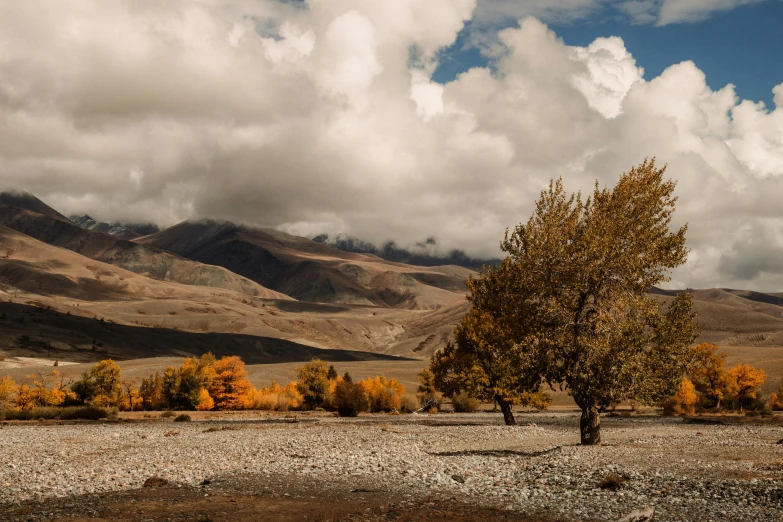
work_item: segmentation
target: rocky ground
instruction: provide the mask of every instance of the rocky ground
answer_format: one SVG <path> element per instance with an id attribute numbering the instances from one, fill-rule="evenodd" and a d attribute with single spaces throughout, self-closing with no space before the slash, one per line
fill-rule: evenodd
<path id="1" fill-rule="evenodd" d="M 362 416 L 356 420 L 338 419 L 327 414 L 297 415 L 220 416 L 186 423 L 160 419 L 85 424 L 9 423 L 0 426 L 0 520 L 68 519 L 199 520 L 487 520 L 618 520 L 636 510 L 654 508 L 654 520 L 709 520 L 783 521 L 783 453 L 781 417 L 772 420 L 663 418 L 655 416 L 603 417 L 603 447 L 578 447 L 578 417 L 574 412 L 518 415 L 519 426 L 503 427 L 499 414 Z"/>

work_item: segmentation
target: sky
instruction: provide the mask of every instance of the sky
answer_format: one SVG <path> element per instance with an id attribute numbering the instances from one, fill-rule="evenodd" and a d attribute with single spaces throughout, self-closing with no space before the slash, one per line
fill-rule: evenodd
<path id="1" fill-rule="evenodd" d="M 497 257 L 504 230 L 526 220 L 538 195 L 551 178 L 562 177 L 568 190 L 590 190 L 596 181 L 611 187 L 622 173 L 650 156 L 668 166 L 667 175 L 678 181 L 675 226 L 688 222 L 689 261 L 673 273 L 669 287 L 726 287 L 783 292 L 783 121 L 782 0 L 439 0 L 172 0 L 165 2 L 78 0 L 63 2 L 0 2 L 0 188 L 29 191 L 64 213 L 88 213 L 96 219 L 153 222 L 166 226 L 187 219 L 212 218 L 277 228 L 302 235 L 342 234 L 379 243 L 391 240 L 404 247 L 434 236 L 441 249 L 459 248 L 474 257 Z"/>

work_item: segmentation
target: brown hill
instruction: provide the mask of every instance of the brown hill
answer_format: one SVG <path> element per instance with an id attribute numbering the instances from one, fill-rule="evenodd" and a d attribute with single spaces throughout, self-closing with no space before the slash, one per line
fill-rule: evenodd
<path id="1" fill-rule="evenodd" d="M 410 309 L 431 309 L 458 304 L 464 299 L 465 290 L 464 281 L 471 271 L 457 266 L 421 267 L 386 261 L 373 255 L 345 252 L 326 245 L 271 229 L 251 228 L 211 221 L 185 222 L 160 232 L 137 240 L 141 244 L 150 245 L 204 263 L 220 266 L 301 301 L 365 305 Z"/>
<path id="2" fill-rule="evenodd" d="M 61 221 L 69 222 L 69 219 L 55 210 L 33 195 L 25 192 L 9 191 L 0 193 L 0 205 L 6 205 L 15 207 L 54 218 Z"/>
<path id="3" fill-rule="evenodd" d="M 123 268 L 132 272 L 156 279 L 177 282 L 182 284 L 222 288 L 254 296 L 286 299 L 286 296 L 263 287 L 256 283 L 220 267 L 205 265 L 147 246 L 120 239 L 105 233 L 84 229 L 67 220 L 62 220 L 28 210 L 6 205 L 0 205 L 0 224 L 50 245 L 67 249 L 87 257 Z"/>
<path id="4" fill-rule="evenodd" d="M 41 242 L 12 229 L 0 226 L 0 251 L 9 255 L 0 257 L 0 301 L 26 305 L 68 316 L 104 321 L 108 324 L 196 333 L 219 333 L 280 339 L 321 349 L 344 349 L 368 352 L 420 356 L 427 355 L 442 345 L 449 336 L 457 319 L 466 310 L 466 303 L 430 310 L 409 310 L 357 305 L 298 302 L 282 295 L 254 296 L 221 288 L 183 284 L 154 279 Z M 27 323 L 30 355 L 38 352 L 52 340 L 52 336 Z M 70 339 L 57 346 L 66 352 L 72 348 L 74 356 L 84 357 L 84 347 Z M 23 334 L 19 325 L 13 321 L 5 324 L 5 338 L 16 339 Z M 149 344 L 150 352 L 144 356 L 154 355 L 161 349 Z M 21 349 L 18 342 L 4 345 Z M 114 345 L 121 347 L 124 341 L 118 339 Z"/>

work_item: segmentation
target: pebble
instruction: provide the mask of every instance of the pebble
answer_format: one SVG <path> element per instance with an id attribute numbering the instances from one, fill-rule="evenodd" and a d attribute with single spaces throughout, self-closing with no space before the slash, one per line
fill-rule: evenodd
<path id="1" fill-rule="evenodd" d="M 656 520 L 741 520 L 745 522 L 776 520 L 783 507 L 783 457 L 776 443 L 781 429 L 773 425 L 730 425 L 700 426 L 699 434 L 676 418 L 641 417 L 603 420 L 604 447 L 578 447 L 578 416 L 570 413 L 523 414 L 517 427 L 502 426 L 497 415 L 486 414 L 426 416 L 427 424 L 415 416 L 366 416 L 348 423 L 326 416 L 309 423 L 266 425 L 243 421 L 236 429 L 205 433 L 206 423 L 195 421 L 178 427 L 179 437 L 165 437 L 171 426 L 164 422 L 49 426 L 7 425 L 0 440 L 0 485 L 0 503 L 23 503 L 28 500 L 141 488 L 151 476 L 173 484 L 202 487 L 233 472 L 263 476 L 293 474 L 356 485 L 374 484 L 420 498 L 459 498 L 513 510 L 556 509 L 560 514 L 610 521 L 653 506 Z M 628 478 L 619 491 L 603 490 L 597 484 L 610 473 Z"/>

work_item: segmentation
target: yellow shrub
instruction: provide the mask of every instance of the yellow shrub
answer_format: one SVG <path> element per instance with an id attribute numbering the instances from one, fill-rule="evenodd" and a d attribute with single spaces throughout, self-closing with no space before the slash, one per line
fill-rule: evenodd
<path id="1" fill-rule="evenodd" d="M 686 377 L 681 382 L 674 397 L 682 410 L 689 414 L 693 414 L 695 407 L 699 403 L 699 398 L 696 392 L 695 387 L 691 380 Z"/>
<path id="2" fill-rule="evenodd" d="M 15 405 L 16 392 L 17 390 L 16 384 L 10 376 L 4 376 L 0 381 L 0 410 L 9 409 Z"/>
<path id="3" fill-rule="evenodd" d="M 385 376 L 377 376 L 374 378 L 366 378 L 359 383 L 364 389 L 367 395 L 371 412 L 381 412 L 400 411 L 402 406 L 402 397 L 405 393 L 405 389 L 399 382 L 394 379 L 386 380 Z"/>
<path id="4" fill-rule="evenodd" d="M 205 388 L 200 388 L 198 396 L 198 401 L 196 405 L 196 410 L 203 411 L 213 410 L 215 403 L 209 393 Z"/>
<path id="5" fill-rule="evenodd" d="M 783 384 L 777 391 L 770 394 L 770 407 L 774 410 L 783 410 Z"/>
<path id="6" fill-rule="evenodd" d="M 282 388 L 278 383 L 273 382 L 271 386 L 255 391 L 253 399 L 253 409 L 267 410 L 272 411 L 286 411 L 299 408 L 301 406 L 303 399 L 302 395 L 298 391 L 296 382 L 292 382 Z"/>

